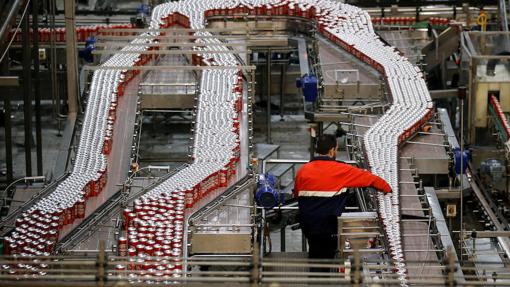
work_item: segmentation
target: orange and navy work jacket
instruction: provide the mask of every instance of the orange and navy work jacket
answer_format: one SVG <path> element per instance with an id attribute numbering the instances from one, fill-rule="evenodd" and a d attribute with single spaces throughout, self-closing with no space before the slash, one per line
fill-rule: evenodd
<path id="1" fill-rule="evenodd" d="M 335 160 L 326 156 L 320 156 L 313 159 L 302 167 L 298 172 L 295 180 L 294 195 L 298 200 L 300 215 L 300 222 L 302 230 L 306 236 L 315 235 L 328 235 L 337 233 L 337 217 L 341 215 L 345 208 L 348 196 L 347 188 L 357 188 L 372 187 L 380 191 L 387 193 L 391 192 L 391 188 L 385 180 L 369 172 Z"/>

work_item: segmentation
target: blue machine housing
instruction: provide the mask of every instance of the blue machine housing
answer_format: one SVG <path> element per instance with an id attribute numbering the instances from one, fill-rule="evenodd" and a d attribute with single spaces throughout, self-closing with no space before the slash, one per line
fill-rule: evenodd
<path id="1" fill-rule="evenodd" d="M 265 209 L 269 209 L 273 208 L 277 206 L 281 203 L 279 191 L 276 187 L 276 179 L 272 174 L 266 173 L 268 174 L 262 174 L 258 176 L 257 191 L 256 189 L 255 198 L 258 205 L 265 208 Z"/>
<path id="2" fill-rule="evenodd" d="M 469 150 L 464 150 L 463 152 L 462 169 L 461 166 L 461 152 L 460 148 L 453 148 L 455 167 L 455 171 L 457 175 L 462 174 L 464 174 L 468 166 L 469 162 L 471 159 L 471 155 Z"/>
<path id="3" fill-rule="evenodd" d="M 316 76 L 314 75 L 305 75 L 303 76 L 302 85 L 303 93 L 306 102 L 315 102 L 317 98 L 318 94 L 318 89 L 317 85 L 318 81 Z"/>
<path id="4" fill-rule="evenodd" d="M 302 89 L 304 98 L 306 102 L 314 102 L 317 100 L 318 94 L 318 87 L 317 85 L 318 81 L 316 76 L 312 74 L 311 75 L 305 74 L 304 76 L 297 78 L 296 79 L 296 86 L 298 89 Z"/>

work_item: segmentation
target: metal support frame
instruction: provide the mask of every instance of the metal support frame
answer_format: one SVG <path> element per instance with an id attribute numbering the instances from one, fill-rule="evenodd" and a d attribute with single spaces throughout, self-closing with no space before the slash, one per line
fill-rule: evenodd
<path id="1" fill-rule="evenodd" d="M 267 114 L 266 121 L 267 119 L 266 128 L 266 142 L 270 145 L 272 141 L 271 136 L 271 64 L 272 50 L 268 48 L 267 53 L 266 60 L 267 84 L 266 82 L 267 90 Z"/>
<path id="2" fill-rule="evenodd" d="M 32 176 L 32 161 L 31 157 L 32 135 L 32 99 L 31 95 L 32 91 L 31 68 L 31 57 L 29 31 L 30 27 L 29 22 L 29 16 L 26 12 L 22 20 L 22 36 L 23 58 L 22 62 L 23 64 L 23 83 L 22 90 L 23 88 L 24 111 L 24 138 L 25 160 L 25 176 Z"/>
<path id="3" fill-rule="evenodd" d="M 463 141 L 464 135 L 464 100 L 465 99 L 461 98 L 460 119 L 460 154 L 461 152 L 460 161 L 461 172 L 460 181 L 460 225 L 459 248 L 459 256 L 460 264 L 462 265 L 464 264 L 463 253 L 463 239 L 464 241 L 463 234 L 464 236 L 463 229 L 464 231 L 463 222 L 463 190 L 464 190 L 463 186 L 464 176 L 463 163 L 464 155 L 463 157 L 464 151 L 464 139 Z"/>
<path id="4" fill-rule="evenodd" d="M 283 121 L 284 119 L 283 120 L 284 114 L 283 116 L 284 110 L 284 104 L 285 84 L 285 79 L 287 68 L 288 63 L 282 63 L 281 66 L 280 85 L 280 109 L 280 120 Z"/>
<path id="5" fill-rule="evenodd" d="M 77 56 L 76 52 L 77 48 L 76 33 L 66 33 L 66 52 L 67 74 L 67 79 L 68 113 L 71 114 L 77 113 L 78 109 L 78 105 L 77 98 L 79 93 L 78 90 L 78 73 Z M 66 31 L 76 31 L 75 18 L 75 6 L 76 4 L 74 0 L 65 0 L 64 5 L 65 9 Z"/>
<path id="6" fill-rule="evenodd" d="M 3 96 L 4 107 L 4 111 L 5 127 L 4 125 L 5 133 L 5 149 L 6 159 L 5 157 L 6 165 L 6 178 L 7 182 L 11 182 L 13 179 L 13 167 L 12 144 L 12 138 L 11 115 L 11 107 L 10 98 L 6 95 Z M 9 71 L 9 63 L 8 58 L 4 58 L 4 59 L 0 64 L 0 73 L 3 75 L 8 75 Z"/>
<path id="7" fill-rule="evenodd" d="M 39 68 L 40 64 L 39 57 L 39 33 L 33 33 L 33 52 L 32 50 L 34 65 L 34 86 L 35 108 L 36 147 L 36 157 L 37 175 L 43 175 L 42 147 L 42 136 L 41 113 L 41 102 L 40 81 L 40 77 Z M 32 0 L 32 31 L 39 31 L 38 15 L 39 9 L 39 0 Z"/>
<path id="8" fill-rule="evenodd" d="M 51 86 L 51 92 L 53 104 L 53 115 L 56 119 L 60 113 L 60 99 L 58 98 L 57 66 L 56 55 L 56 33 L 55 20 L 56 0 L 49 0 L 49 15 L 50 37 L 50 50 Z"/>

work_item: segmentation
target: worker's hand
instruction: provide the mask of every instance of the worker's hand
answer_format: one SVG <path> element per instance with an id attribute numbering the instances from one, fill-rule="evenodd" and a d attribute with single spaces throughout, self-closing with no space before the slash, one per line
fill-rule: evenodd
<path id="1" fill-rule="evenodd" d="M 382 191 L 386 194 L 388 194 L 392 193 L 391 187 L 390 189 L 389 189 Z"/>

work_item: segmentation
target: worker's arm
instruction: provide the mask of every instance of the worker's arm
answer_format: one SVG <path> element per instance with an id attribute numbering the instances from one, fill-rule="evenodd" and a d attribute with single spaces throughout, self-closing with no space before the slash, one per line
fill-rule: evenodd
<path id="1" fill-rule="evenodd" d="M 391 188 L 387 182 L 383 179 L 375 175 L 368 171 L 351 166 L 347 170 L 342 176 L 344 176 L 350 188 L 355 188 L 372 187 L 376 189 L 385 193 L 391 193 Z"/>

